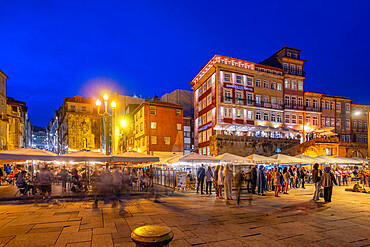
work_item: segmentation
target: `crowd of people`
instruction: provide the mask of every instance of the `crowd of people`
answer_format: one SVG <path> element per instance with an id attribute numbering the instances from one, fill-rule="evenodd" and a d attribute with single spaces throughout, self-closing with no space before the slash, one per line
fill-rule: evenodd
<path id="1" fill-rule="evenodd" d="M 273 191 L 275 197 L 280 197 L 281 194 L 288 194 L 289 189 L 305 188 L 305 183 L 313 183 L 315 186 L 314 200 L 319 200 L 319 196 L 322 187 L 325 202 L 331 202 L 332 186 L 337 184 L 338 186 L 347 185 L 355 179 L 359 179 L 361 184 L 370 185 L 370 171 L 363 166 L 359 171 L 355 170 L 350 171 L 346 168 L 337 167 L 333 172 L 329 166 L 325 167 L 323 171 L 319 170 L 319 165 L 315 164 L 312 171 L 298 165 L 281 167 L 277 166 L 269 169 L 262 165 L 255 165 L 243 172 L 237 165 L 237 171 L 234 173 L 231 169 L 231 164 L 219 165 L 214 168 L 208 165 L 207 169 L 203 165 L 197 170 L 196 179 L 190 171 L 187 176 L 191 184 L 196 184 L 196 193 L 204 194 L 204 182 L 206 183 L 205 194 L 212 195 L 212 185 L 217 199 L 225 199 L 226 202 L 233 200 L 232 193 L 233 184 L 236 189 L 237 202 L 239 204 L 242 187 L 245 187 L 246 191 L 251 194 L 256 194 L 262 196 L 266 196 L 266 191 Z"/>

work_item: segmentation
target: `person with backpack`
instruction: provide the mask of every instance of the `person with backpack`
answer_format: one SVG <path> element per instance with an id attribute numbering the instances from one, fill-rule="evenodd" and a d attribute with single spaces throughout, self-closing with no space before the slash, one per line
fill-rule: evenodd
<path id="1" fill-rule="evenodd" d="M 199 186 L 201 190 L 201 194 L 205 194 L 203 192 L 204 183 L 205 173 L 205 171 L 203 163 L 199 169 L 198 168 L 197 177 L 197 182 L 198 180 L 197 188 L 197 192 L 195 193 L 199 193 Z"/>

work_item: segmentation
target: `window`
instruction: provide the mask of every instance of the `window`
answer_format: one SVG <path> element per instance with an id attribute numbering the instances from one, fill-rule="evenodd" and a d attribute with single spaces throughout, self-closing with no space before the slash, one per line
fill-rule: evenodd
<path id="1" fill-rule="evenodd" d="M 241 119 L 243 119 L 244 118 L 243 113 L 243 109 L 237 109 L 236 112 L 236 118 Z"/>
<path id="2" fill-rule="evenodd" d="M 207 96 L 207 105 L 211 105 L 212 101 L 211 94 Z"/>
<path id="3" fill-rule="evenodd" d="M 253 94 L 248 93 L 247 96 L 247 102 L 248 104 L 252 104 L 253 102 Z"/>
<path id="4" fill-rule="evenodd" d="M 362 136 L 360 134 L 358 137 L 358 142 L 360 142 L 361 144 L 362 140 Z"/>
<path id="5" fill-rule="evenodd" d="M 75 105 L 71 105 L 71 111 L 74 112 L 76 108 Z M 17 107 L 13 106 L 12 107 L 12 111 L 17 112 Z"/>
<path id="6" fill-rule="evenodd" d="M 229 73 L 224 73 L 224 81 L 227 82 L 231 82 L 231 74 Z"/>
<path id="7" fill-rule="evenodd" d="M 292 122 L 291 123 L 293 124 L 297 124 L 297 115 L 294 115 L 293 113 L 292 118 Z"/>
<path id="8" fill-rule="evenodd" d="M 230 65 L 231 65 L 231 61 L 227 61 L 227 64 Z"/>
<path id="9" fill-rule="evenodd" d="M 321 125 L 322 127 L 325 126 L 325 121 L 326 123 L 325 118 L 321 118 Z"/>
<path id="10" fill-rule="evenodd" d="M 302 81 L 298 81 L 298 90 L 302 91 L 303 89 L 303 82 Z"/>
<path id="11" fill-rule="evenodd" d="M 298 107 L 301 108 L 303 107 L 303 99 L 304 98 L 300 97 L 298 99 Z"/>
<path id="12" fill-rule="evenodd" d="M 288 108 L 290 105 L 290 97 L 289 96 L 285 96 L 285 104 Z"/>
<path id="13" fill-rule="evenodd" d="M 251 67 L 248 63 L 247 68 L 247 69 L 251 69 Z"/>
<path id="14" fill-rule="evenodd" d="M 326 148 L 325 151 L 326 149 L 326 154 L 327 156 L 331 156 L 332 154 L 332 148 Z"/>
<path id="15" fill-rule="evenodd" d="M 366 143 L 368 142 L 368 137 L 366 136 L 363 137 L 363 142 Z"/>
<path id="16" fill-rule="evenodd" d="M 295 65 L 291 64 L 290 67 L 290 72 L 291 74 L 295 74 Z"/>
<path id="17" fill-rule="evenodd" d="M 240 75 L 236 75 L 236 83 L 239 84 L 243 84 L 243 77 Z"/>
<path id="18" fill-rule="evenodd" d="M 283 66 L 284 71 L 287 71 L 288 69 L 288 64 L 284 63 Z"/>
<path id="19" fill-rule="evenodd" d="M 297 69 L 298 75 L 302 75 L 302 67 L 301 66 L 297 66 Z"/>
<path id="20" fill-rule="evenodd" d="M 249 86 L 253 86 L 253 78 L 251 77 L 247 77 L 247 85 Z"/>
<path id="21" fill-rule="evenodd" d="M 346 129 L 350 129 L 350 120 L 346 119 Z"/>
<path id="22" fill-rule="evenodd" d="M 306 99 L 306 108 L 309 109 L 310 109 L 311 101 L 310 99 Z"/>
<path id="23" fill-rule="evenodd" d="M 207 106 L 207 104 L 206 97 L 203 101 L 202 106 L 203 104 L 203 108 L 206 108 Z"/>
<path id="24" fill-rule="evenodd" d="M 292 57 L 292 53 L 291 52 L 287 52 L 287 57 Z"/>
<path id="25" fill-rule="evenodd" d="M 269 88 L 269 84 L 268 81 L 263 81 L 263 88 Z"/>
<path id="26" fill-rule="evenodd" d="M 207 82 L 207 89 L 211 88 L 212 82 L 212 81 L 210 78 Z"/>
<path id="27" fill-rule="evenodd" d="M 290 86 L 290 81 L 289 80 L 285 80 L 285 88 L 288 88 L 289 90 Z"/>
<path id="28" fill-rule="evenodd" d="M 238 62 L 234 62 L 234 66 L 239 66 Z"/>
<path id="29" fill-rule="evenodd" d="M 271 120 L 272 122 L 276 122 L 276 119 L 275 114 L 271 114 Z"/>
<path id="30" fill-rule="evenodd" d="M 326 101 L 325 104 L 326 107 L 325 107 L 328 111 L 330 109 L 329 106 L 330 106 L 328 101 Z"/>
<path id="31" fill-rule="evenodd" d="M 346 113 L 350 113 L 350 104 L 348 103 L 347 102 L 345 106 L 346 112 Z"/>
<path id="32" fill-rule="evenodd" d="M 329 127 L 330 127 L 330 118 L 326 118 L 326 124 L 325 125 Z"/>
<path id="33" fill-rule="evenodd" d="M 260 105 L 261 103 L 261 95 L 256 95 L 256 104 Z"/>
<path id="34" fill-rule="evenodd" d="M 287 114 L 285 116 L 285 123 L 290 123 L 290 116 L 291 115 Z"/>
<path id="35" fill-rule="evenodd" d="M 155 106 L 151 106 L 149 107 L 150 115 L 156 115 L 156 107 Z"/>
<path id="36" fill-rule="evenodd" d="M 157 122 L 151 122 L 151 129 L 157 129 Z"/>
<path id="37" fill-rule="evenodd" d="M 330 110 L 334 110 L 334 102 L 330 102 Z"/>
<path id="38" fill-rule="evenodd" d="M 232 109 L 230 108 L 225 108 L 224 115 L 225 118 L 232 118 Z"/>
<path id="39" fill-rule="evenodd" d="M 335 126 L 335 118 L 334 120 L 332 117 L 330 126 L 333 127 Z"/>
<path id="40" fill-rule="evenodd" d="M 275 82 L 271 82 L 271 89 L 275 90 L 276 88 L 276 83 Z"/>
<path id="41" fill-rule="evenodd" d="M 297 84 L 295 80 L 294 79 L 291 83 L 291 89 L 292 89 L 296 90 L 297 88 Z"/>
<path id="42" fill-rule="evenodd" d="M 207 89 L 207 84 L 205 82 L 203 85 L 203 93 L 205 93 Z"/>
<path id="43" fill-rule="evenodd" d="M 257 79 L 255 83 L 256 85 L 256 87 L 261 87 L 261 80 L 259 79 Z"/>
<path id="44" fill-rule="evenodd" d="M 245 68 L 245 64 L 241 64 L 241 67 L 244 68 Z"/>
<path id="45" fill-rule="evenodd" d="M 268 113 L 264 113 L 264 121 L 268 121 L 269 119 Z"/>
<path id="46" fill-rule="evenodd" d="M 199 138 L 199 143 L 202 143 L 203 142 L 202 135 L 203 137 L 202 133 L 199 133 L 198 137 L 199 135 L 198 140 Z"/>
<path id="47" fill-rule="evenodd" d="M 280 98 L 277 99 L 277 104 L 279 107 L 279 109 L 282 105 L 282 99 Z"/>
<path id="48" fill-rule="evenodd" d="M 297 98 L 292 96 L 291 101 L 293 109 L 294 108 L 298 107 L 297 106 Z"/>
<path id="49" fill-rule="evenodd" d="M 140 131 L 143 131 L 143 123 L 141 121 L 140 126 Z"/>
<path id="50" fill-rule="evenodd" d="M 279 113 L 277 116 L 277 122 L 282 122 L 282 117 Z"/>
<path id="51" fill-rule="evenodd" d="M 211 139 L 210 138 L 212 135 L 212 129 L 208 129 L 207 132 L 207 141 Z"/>
<path id="52" fill-rule="evenodd" d="M 271 97 L 271 104 L 273 108 L 276 108 L 276 98 L 275 97 Z"/>
<path id="53" fill-rule="evenodd" d="M 170 137 L 164 137 L 164 144 L 166 145 L 170 145 Z"/>
<path id="54" fill-rule="evenodd" d="M 304 116 L 300 115 L 298 117 L 298 124 L 303 124 L 303 117 Z"/>
<path id="55" fill-rule="evenodd" d="M 177 123 L 177 131 L 182 131 L 182 124 L 181 123 Z"/>
<path id="56" fill-rule="evenodd" d="M 341 141 L 344 142 L 345 142 L 345 135 L 342 135 L 341 137 Z"/>
<path id="57" fill-rule="evenodd" d="M 212 120 L 212 112 L 210 111 L 208 112 L 207 113 L 207 122 L 211 122 Z"/>
<path id="58" fill-rule="evenodd" d="M 154 145 L 158 144 L 157 143 L 157 136 L 151 136 L 150 141 L 151 139 L 151 144 Z"/>
<path id="59" fill-rule="evenodd" d="M 235 91 L 236 99 L 236 104 L 241 104 L 245 103 L 243 101 L 243 92 L 241 91 Z"/>
<path id="60" fill-rule="evenodd" d="M 256 112 L 256 118 L 254 119 L 258 120 L 261 120 L 261 113 L 260 112 Z"/>
<path id="61" fill-rule="evenodd" d="M 181 110 L 180 109 L 176 109 L 176 115 L 177 117 L 181 117 Z"/>
<path id="62" fill-rule="evenodd" d="M 232 101 L 232 94 L 231 90 L 227 89 L 224 89 L 224 98 L 225 96 L 224 102 L 229 103 L 233 102 Z"/>
<path id="63" fill-rule="evenodd" d="M 306 116 L 306 125 L 308 123 L 310 126 L 311 122 L 311 116 Z"/>
<path id="64" fill-rule="evenodd" d="M 313 124 L 312 122 L 313 125 L 318 126 L 318 118 L 319 117 L 315 116 L 313 118 Z"/>
<path id="65" fill-rule="evenodd" d="M 363 127 L 364 125 L 364 131 L 367 132 L 367 121 L 364 121 Z"/>
<path id="66" fill-rule="evenodd" d="M 253 111 L 247 111 L 247 118 L 248 120 L 252 120 L 253 118 Z"/>
<path id="67" fill-rule="evenodd" d="M 222 60 L 221 58 L 220 63 L 225 64 L 225 60 L 223 58 Z"/>
<path id="68" fill-rule="evenodd" d="M 202 106 L 202 101 L 199 102 L 198 110 L 201 111 L 203 109 Z"/>
<path id="69" fill-rule="evenodd" d="M 352 124 L 353 129 L 354 128 L 357 128 L 356 121 L 354 120 Z"/>
<path id="70" fill-rule="evenodd" d="M 339 127 L 341 126 L 341 120 L 342 119 L 338 118 L 336 120 L 336 126 Z"/>
<path id="71" fill-rule="evenodd" d="M 313 99 L 313 109 L 317 110 L 318 108 L 318 100 L 317 99 Z"/>
<path id="72" fill-rule="evenodd" d="M 82 106 L 82 111 L 86 111 L 86 106 Z"/>
<path id="73" fill-rule="evenodd" d="M 362 128 L 362 121 L 358 121 L 358 128 Z"/>
<path id="74" fill-rule="evenodd" d="M 341 104 L 342 103 L 338 102 L 336 104 L 336 111 L 339 112 L 341 111 Z"/>
<path id="75" fill-rule="evenodd" d="M 281 83 L 277 83 L 277 90 L 281 91 L 282 89 L 282 84 Z"/>
<path id="76" fill-rule="evenodd" d="M 346 135 L 346 142 L 350 142 L 350 135 Z"/>

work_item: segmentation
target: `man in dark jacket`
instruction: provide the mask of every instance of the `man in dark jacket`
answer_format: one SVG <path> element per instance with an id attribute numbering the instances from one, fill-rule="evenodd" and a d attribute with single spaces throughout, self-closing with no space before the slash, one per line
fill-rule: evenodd
<path id="1" fill-rule="evenodd" d="M 331 200 L 333 184 L 333 182 L 336 186 L 337 184 L 334 174 L 329 170 L 332 168 L 328 167 L 325 167 L 324 172 L 321 178 L 321 184 L 324 188 L 324 198 L 325 202 L 331 202 Z"/>
<path id="2" fill-rule="evenodd" d="M 251 177 L 252 189 L 251 187 L 252 191 L 252 194 L 256 194 L 256 193 L 255 189 L 256 191 L 257 175 L 257 165 L 255 165 L 251 170 Z"/>
<path id="3" fill-rule="evenodd" d="M 321 186 L 321 181 L 322 171 L 317 169 L 319 168 L 319 164 L 315 163 L 313 167 L 312 176 L 312 180 L 315 186 L 315 190 L 313 198 L 315 201 L 319 200 L 319 193 Z"/>
<path id="4" fill-rule="evenodd" d="M 201 194 L 204 194 L 203 191 L 204 180 L 205 176 L 205 171 L 203 163 L 199 169 L 198 168 L 197 177 L 198 182 L 197 187 L 197 193 L 199 193 L 199 185 L 201 188 Z"/>

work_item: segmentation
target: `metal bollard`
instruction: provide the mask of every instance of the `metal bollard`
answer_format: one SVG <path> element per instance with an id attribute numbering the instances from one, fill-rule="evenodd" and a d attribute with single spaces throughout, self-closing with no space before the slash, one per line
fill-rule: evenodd
<path id="1" fill-rule="evenodd" d="M 133 232 L 132 230 L 131 237 L 132 241 L 136 244 L 136 247 L 168 247 L 174 236 L 173 232 L 172 232 L 171 228 L 165 226 L 147 225 L 149 226 L 144 226 L 136 228 Z"/>

